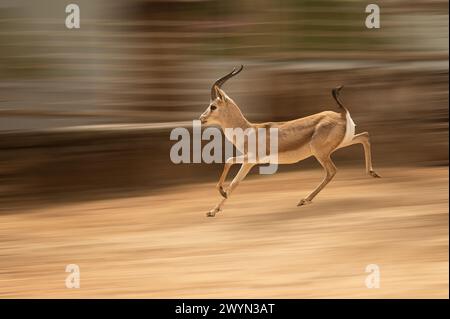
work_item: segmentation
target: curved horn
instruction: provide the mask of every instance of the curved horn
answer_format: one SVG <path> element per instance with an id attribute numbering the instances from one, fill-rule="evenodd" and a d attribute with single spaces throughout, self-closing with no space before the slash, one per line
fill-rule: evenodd
<path id="1" fill-rule="evenodd" d="M 238 70 L 237 71 L 235 67 L 231 72 L 215 81 L 211 88 L 211 100 L 213 100 L 217 98 L 215 87 L 216 85 L 218 88 L 222 88 L 221 87 L 227 80 L 241 72 L 243 70 L 243 66 L 242 64 Z"/>

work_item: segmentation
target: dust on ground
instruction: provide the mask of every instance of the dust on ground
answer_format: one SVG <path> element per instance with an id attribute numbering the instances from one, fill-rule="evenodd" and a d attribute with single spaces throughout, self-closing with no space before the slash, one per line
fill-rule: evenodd
<path id="1" fill-rule="evenodd" d="M 428 168 L 392 168 L 379 170 L 382 180 L 364 176 L 363 169 L 342 169 L 310 206 L 296 207 L 297 202 L 320 182 L 323 172 L 318 170 L 283 173 L 272 176 L 253 176 L 243 182 L 229 200 L 223 212 L 211 219 L 204 215 L 221 198 L 212 183 L 178 186 L 147 196 L 85 202 L 0 214 L 0 297 L 48 298 L 52 297 L 71 298 L 117 297 L 160 298 L 330 298 L 431 297 L 448 298 L 449 269 L 448 256 L 448 167 Z M 81 284 L 80 289 L 66 289 L 67 264 L 79 264 Z M 365 284 L 368 264 L 377 264 L 380 270 L 380 289 L 368 289 Z"/>

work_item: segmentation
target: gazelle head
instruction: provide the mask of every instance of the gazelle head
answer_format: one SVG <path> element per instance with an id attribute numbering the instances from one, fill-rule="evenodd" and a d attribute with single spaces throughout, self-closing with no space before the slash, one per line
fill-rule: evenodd
<path id="1" fill-rule="evenodd" d="M 231 124 L 236 122 L 238 118 L 242 118 L 243 116 L 239 108 L 235 103 L 221 88 L 221 87 L 227 80 L 241 72 L 243 68 L 242 64 L 239 69 L 234 68 L 231 72 L 217 80 L 211 87 L 211 94 L 210 103 L 206 110 L 202 113 L 199 119 L 203 125 L 218 125 L 222 127 L 226 127 Z"/>

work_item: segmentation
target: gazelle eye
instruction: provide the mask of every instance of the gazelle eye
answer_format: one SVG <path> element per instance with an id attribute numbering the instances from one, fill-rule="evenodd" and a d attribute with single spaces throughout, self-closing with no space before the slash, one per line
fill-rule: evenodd
<path id="1" fill-rule="evenodd" d="M 216 108 L 217 110 L 217 106 L 213 105 L 210 106 L 211 111 L 215 110 Z"/>

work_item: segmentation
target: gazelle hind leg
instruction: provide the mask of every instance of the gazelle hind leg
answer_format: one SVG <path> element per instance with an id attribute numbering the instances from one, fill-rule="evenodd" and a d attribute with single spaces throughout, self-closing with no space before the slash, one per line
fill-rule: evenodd
<path id="1" fill-rule="evenodd" d="M 331 159 L 330 154 L 329 154 L 321 156 L 322 155 L 315 155 L 316 159 L 317 159 L 324 169 L 326 173 L 326 175 L 320 184 L 305 198 L 300 201 L 297 206 L 300 206 L 309 204 L 320 191 L 332 180 L 335 175 L 337 171 L 336 167 Z"/>
<path id="2" fill-rule="evenodd" d="M 298 203 L 298 206 L 309 204 L 319 192 L 321 192 L 326 185 L 333 179 L 337 171 L 336 167 L 331 159 L 331 153 L 337 148 L 339 141 L 329 137 L 335 136 L 340 133 L 339 129 L 327 122 L 325 122 L 317 127 L 315 132 L 312 137 L 310 144 L 311 153 L 318 161 L 327 173 L 321 183 L 305 198 Z"/>
<path id="3" fill-rule="evenodd" d="M 370 142 L 369 133 L 368 132 L 364 132 L 354 136 L 352 140 L 347 146 L 355 144 L 362 144 L 364 149 L 365 157 L 366 170 L 367 174 L 368 174 L 375 178 L 379 178 L 382 176 L 380 176 L 373 170 L 372 163 L 371 146 Z"/>

